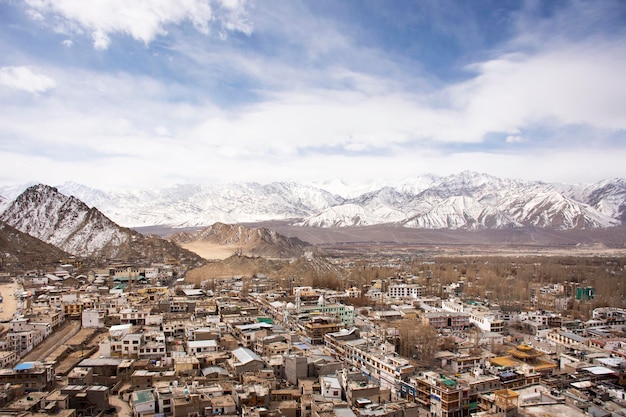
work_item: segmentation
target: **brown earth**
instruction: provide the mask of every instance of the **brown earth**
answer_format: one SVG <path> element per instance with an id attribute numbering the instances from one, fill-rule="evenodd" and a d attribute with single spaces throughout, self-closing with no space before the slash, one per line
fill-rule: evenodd
<path id="1" fill-rule="evenodd" d="M 18 301 L 14 294 L 16 289 L 19 289 L 21 292 L 22 287 L 14 281 L 6 282 L 0 283 L 0 293 L 2 294 L 3 300 L 0 304 L 0 321 L 5 321 L 13 319 L 13 316 L 16 311 L 17 307 Z"/>

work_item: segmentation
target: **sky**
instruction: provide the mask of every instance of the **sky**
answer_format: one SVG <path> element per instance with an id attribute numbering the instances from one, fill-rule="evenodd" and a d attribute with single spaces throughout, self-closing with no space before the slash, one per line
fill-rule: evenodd
<path id="1" fill-rule="evenodd" d="M 349 183 L 403 179 L 424 174 L 448 175 L 468 170 L 509 178 L 572 183 L 589 183 L 626 175 L 626 4 L 621 0 L 566 1 L 480 0 L 306 0 L 134 0 L 0 0 L 0 186 L 36 182 L 53 185 L 71 181 L 105 190 L 160 187 L 190 183 L 205 184 L 234 182 L 313 181 L 339 180 Z"/>

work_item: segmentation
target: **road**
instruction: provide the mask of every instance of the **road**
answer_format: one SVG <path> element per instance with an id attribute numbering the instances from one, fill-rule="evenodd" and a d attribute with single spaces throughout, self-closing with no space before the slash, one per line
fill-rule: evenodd
<path id="1" fill-rule="evenodd" d="M 63 325 L 44 340 L 30 352 L 23 356 L 21 360 L 25 362 L 32 361 L 40 361 L 44 360 L 59 346 L 63 344 L 77 333 L 80 329 L 81 321 L 73 320 L 67 320 Z"/>
<path id="2" fill-rule="evenodd" d="M 121 399 L 119 395 L 110 395 L 109 400 L 110 405 L 116 409 L 116 414 L 111 414 L 114 415 L 127 417 L 132 415 L 132 410 L 128 403 Z"/>

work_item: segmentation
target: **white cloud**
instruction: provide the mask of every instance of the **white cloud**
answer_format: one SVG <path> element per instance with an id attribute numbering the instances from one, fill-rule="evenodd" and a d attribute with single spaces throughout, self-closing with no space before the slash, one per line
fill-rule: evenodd
<path id="1" fill-rule="evenodd" d="M 160 136 L 169 136 L 170 134 L 169 130 L 164 126 L 157 126 L 155 129 L 155 133 Z"/>
<path id="2" fill-rule="evenodd" d="M 107 33 L 99 29 L 93 32 L 92 35 L 94 49 L 101 51 L 107 50 L 111 42 Z"/>
<path id="3" fill-rule="evenodd" d="M 35 94 L 42 93 L 47 91 L 56 87 L 56 83 L 55 80 L 45 75 L 38 73 L 30 67 L 22 66 L 9 66 L 0 68 L 0 84 L 11 88 L 24 91 Z"/>
<path id="4" fill-rule="evenodd" d="M 489 58 L 468 67 L 468 79 L 440 88 L 409 71 L 384 52 L 361 47 L 328 21 L 311 19 L 301 26 L 297 20 L 271 31 L 271 39 L 287 39 L 304 50 L 297 60 L 278 46 L 276 54 L 236 49 L 226 43 L 208 48 L 201 37 L 174 42 L 174 55 L 191 57 L 194 61 L 177 60 L 173 67 L 179 70 L 178 82 L 189 82 L 189 88 L 167 79 L 155 79 L 119 72 L 109 75 L 82 71 L 74 67 L 54 71 L 61 87 L 32 104 L 0 103 L 0 135 L 18 138 L 24 149 L 35 149 L 43 157 L 15 159 L 33 166 L 26 176 L 40 169 L 64 176 L 52 182 L 93 174 L 92 183 L 107 172 L 106 181 L 128 182 L 128 168 L 132 167 L 132 182 L 157 184 L 161 181 L 201 181 L 211 175 L 222 179 L 263 181 L 293 179 L 396 177 L 428 172 L 447 174 L 466 169 L 479 170 L 502 176 L 561 181 L 584 175 L 609 176 L 626 175 L 623 166 L 624 150 L 603 148 L 596 152 L 570 145 L 568 152 L 550 147 L 550 152 L 518 153 L 545 139 L 531 136 L 534 127 L 555 131 L 574 125 L 600 136 L 626 130 L 626 84 L 621 81 L 626 71 L 626 43 L 595 40 L 548 42 L 510 54 L 505 44 Z M 190 0 L 168 3 L 113 1 L 76 2 L 68 0 L 28 0 L 35 14 L 54 17 L 73 33 L 89 33 L 97 49 L 107 49 L 117 33 L 124 33 L 147 43 L 166 31 L 167 25 L 186 20 L 194 23 L 199 31 L 232 30 L 250 33 L 242 3 L 236 0 L 209 3 Z M 40 93 L 56 86 L 57 81 L 43 76 L 47 83 L 25 82 L 39 76 L 27 67 L 7 67 L 0 70 L 0 84 Z M 220 108 L 214 95 L 222 93 L 219 86 L 226 85 L 256 99 L 250 104 L 228 102 L 229 107 Z M 528 146 L 509 146 L 505 151 L 489 151 L 485 139 L 496 132 L 508 143 L 528 142 Z M 191 17 L 190 11 L 199 4 L 207 6 Z M 268 7 L 259 7 L 261 14 L 277 13 Z M 466 147 L 485 149 L 484 153 L 466 152 Z M 31 76 L 20 75 L 13 68 L 25 68 Z M 331 59 L 348 51 L 349 59 Z M 280 16 L 277 20 L 286 22 L 291 16 Z M 305 39 L 318 32 L 310 42 Z"/>
<path id="5" fill-rule="evenodd" d="M 167 25 L 189 21 L 201 33 L 208 34 L 212 23 L 217 22 L 224 31 L 239 31 L 247 34 L 251 33 L 251 26 L 246 18 L 246 3 L 241 1 L 181 0 L 141 0 L 136 1 L 118 0 L 26 0 L 29 15 L 34 19 L 55 21 L 63 32 L 72 31 L 80 34 L 83 30 L 91 33 L 95 48 L 101 51 L 109 47 L 111 34 L 124 34 L 148 44 L 158 36 L 167 34 Z"/>
<path id="6" fill-rule="evenodd" d="M 72 40 L 68 39 L 66 39 L 61 42 L 64 47 L 71 48 L 73 45 L 74 44 Z"/>
<path id="7" fill-rule="evenodd" d="M 507 144 L 508 143 L 522 143 L 524 140 L 522 136 L 516 135 L 508 135 L 505 140 Z"/>
<path id="8" fill-rule="evenodd" d="M 478 73 L 473 79 L 451 88 L 449 92 L 463 119 L 460 125 L 468 134 L 479 138 L 490 132 L 520 131 L 523 127 L 535 124 L 570 125 L 576 124 L 586 125 L 601 129 L 626 129 L 626 120 L 623 116 L 626 112 L 626 85 L 621 80 L 626 70 L 626 47 L 623 43 L 598 45 L 591 42 L 587 43 L 566 45 L 559 49 L 547 49 L 532 55 L 506 55 L 473 66 Z"/>

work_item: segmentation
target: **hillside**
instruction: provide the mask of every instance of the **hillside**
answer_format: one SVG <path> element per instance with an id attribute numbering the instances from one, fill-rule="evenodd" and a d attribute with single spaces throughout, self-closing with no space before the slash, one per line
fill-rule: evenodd
<path id="1" fill-rule="evenodd" d="M 77 198 L 63 195 L 55 188 L 40 184 L 30 187 L 16 198 L 2 214 L 0 219 L 20 231 L 54 246 L 70 254 L 83 257 L 88 257 L 104 262 L 112 260 L 132 261 L 144 263 L 162 262 L 172 259 L 196 265 L 204 262 L 199 256 L 155 235 L 145 236 L 133 230 L 119 226 L 95 208 L 91 208 Z"/>
<path id="2" fill-rule="evenodd" d="M 18 230 L 3 222 L 0 222 L 0 265 L 0 271 L 15 273 L 15 272 L 33 269 L 42 269 L 59 264 L 61 260 L 69 258 L 69 254 L 55 247 Z"/>
<path id="3" fill-rule="evenodd" d="M 189 232 L 179 232 L 169 236 L 169 240 L 183 247 L 193 251 L 208 259 L 223 258 L 226 252 L 229 256 L 235 253 L 273 258 L 288 258 L 301 256 L 307 251 L 314 251 L 312 245 L 297 238 L 283 236 L 267 228 L 252 228 L 241 225 L 229 225 L 221 223 L 217 223 L 200 230 Z"/>
<path id="4" fill-rule="evenodd" d="M 287 280 L 291 277 L 298 277 L 303 283 L 307 281 L 311 282 L 322 277 L 330 277 L 335 280 L 339 274 L 339 270 L 325 259 L 313 256 L 301 257 L 292 261 L 234 255 L 223 260 L 209 262 L 201 267 L 188 271 L 185 277 L 186 282 L 197 284 L 207 280 L 219 278 L 230 278 L 234 276 L 245 276 L 250 277 L 255 275 L 262 274 L 278 280 Z"/>

